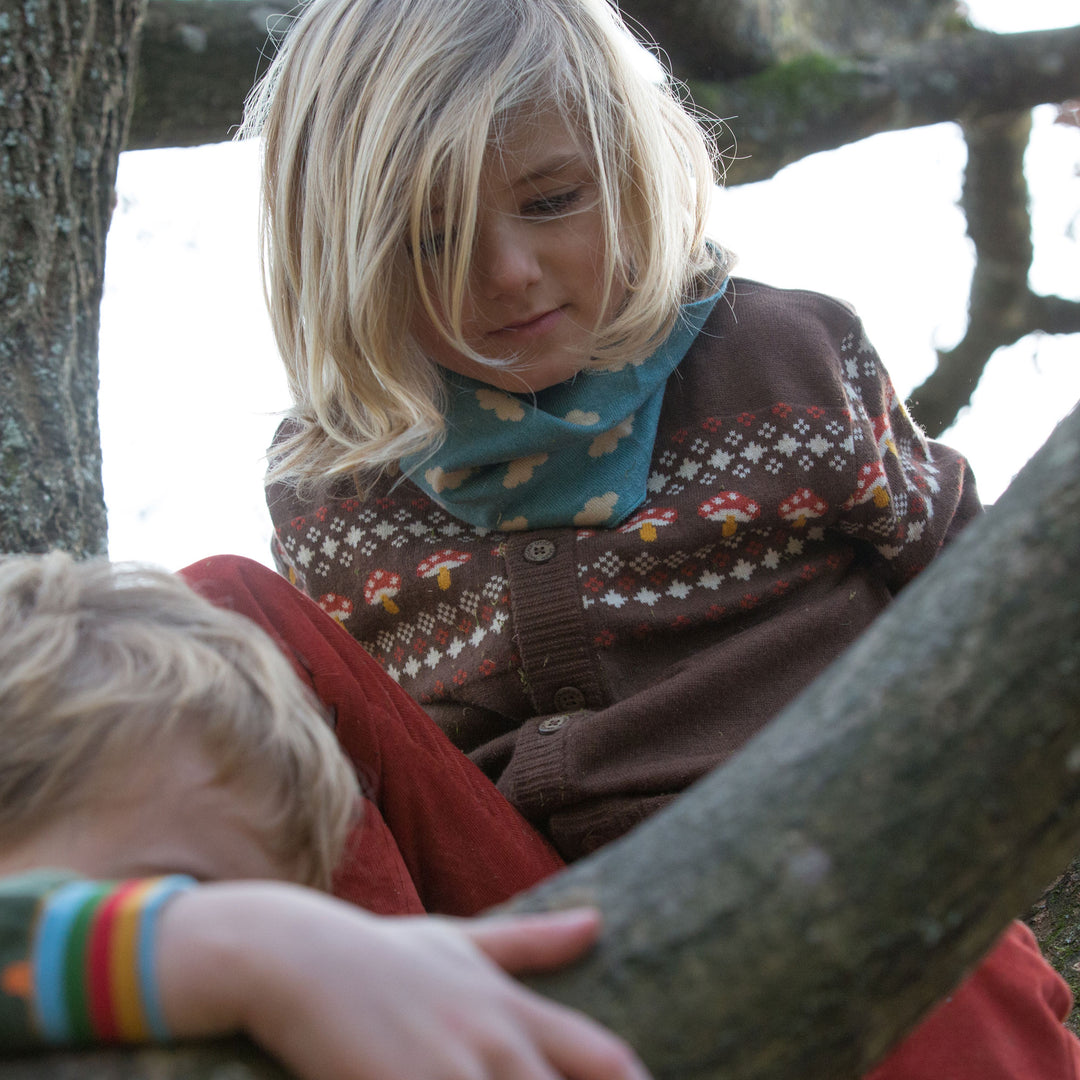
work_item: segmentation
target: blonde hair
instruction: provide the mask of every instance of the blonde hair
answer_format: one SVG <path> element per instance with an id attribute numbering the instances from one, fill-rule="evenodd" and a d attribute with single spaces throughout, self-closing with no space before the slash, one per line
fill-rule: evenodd
<path id="1" fill-rule="evenodd" d="M 215 782 L 253 793 L 272 811 L 255 824 L 264 848 L 305 883 L 327 889 L 357 810 L 358 784 L 315 700 L 269 637 L 248 618 L 214 606 L 173 575 L 145 567 L 96 561 L 79 563 L 58 552 L 43 556 L 0 557 L 0 846 L 20 842 L 51 822 L 114 795 L 121 778 L 168 750 L 170 738 L 194 740 L 216 768 Z"/>
<path id="2" fill-rule="evenodd" d="M 447 342 L 476 359 L 461 333 L 483 158 L 513 123 L 556 110 L 580 140 L 594 173 L 606 235 L 602 294 L 622 299 L 608 325 L 595 328 L 595 363 L 646 357 L 675 322 L 679 306 L 727 268 L 727 254 L 706 245 L 704 231 L 716 157 L 710 140 L 669 83 L 644 69 L 641 52 L 608 0 L 333 0 L 311 0 L 294 23 L 266 76 L 249 99 L 241 134 L 264 137 L 262 246 L 271 319 L 294 399 L 292 436 L 275 447 L 270 477 L 310 489 L 347 474 L 370 479 L 403 456 L 436 446 L 443 432 L 442 376 L 409 331 L 416 313 L 426 310 Z M 437 195 L 444 216 L 439 228 L 456 240 L 434 255 L 420 254 Z M 425 281 L 423 266 L 430 266 L 434 289 Z"/>

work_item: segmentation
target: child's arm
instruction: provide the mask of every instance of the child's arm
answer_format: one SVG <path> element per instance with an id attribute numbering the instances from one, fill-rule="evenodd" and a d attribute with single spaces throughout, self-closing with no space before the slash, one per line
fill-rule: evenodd
<path id="1" fill-rule="evenodd" d="M 166 1022 L 176 1037 L 204 1037 L 241 1029 L 300 1076 L 312 1080 L 450 1080 L 487 1077 L 541 1078 L 562 1076 L 575 1080 L 629 1080 L 646 1075 L 629 1047 L 588 1019 L 531 993 L 501 972 L 547 969 L 575 958 L 594 940 L 599 920 L 589 911 L 471 923 L 427 918 L 379 918 L 306 889 L 267 883 L 209 884 L 173 898 L 161 917 L 157 958 L 161 1001 Z"/>
<path id="2" fill-rule="evenodd" d="M 884 559 L 884 581 L 894 593 L 913 578 L 982 510 L 975 482 L 966 459 L 946 445 L 928 439 L 911 417 L 872 345 L 868 341 L 860 321 L 856 319 L 840 347 L 841 377 L 851 413 L 853 445 L 858 466 L 857 486 L 841 509 L 840 530 L 868 541 Z"/>

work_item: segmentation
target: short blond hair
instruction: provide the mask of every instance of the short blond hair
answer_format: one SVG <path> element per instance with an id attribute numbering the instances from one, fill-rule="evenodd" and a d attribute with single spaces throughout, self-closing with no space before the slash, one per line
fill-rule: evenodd
<path id="1" fill-rule="evenodd" d="M 167 750 L 171 738 L 193 739 L 216 768 L 215 782 L 253 792 L 272 810 L 255 825 L 262 845 L 303 883 L 327 889 L 358 809 L 358 783 L 318 705 L 272 640 L 249 619 L 211 604 L 176 576 L 141 565 L 77 561 L 56 551 L 44 556 L 0 557 L 0 845 L 16 844 L 55 820 L 115 794 L 118 780 Z"/>
<path id="2" fill-rule="evenodd" d="M 460 351 L 469 351 L 459 329 L 477 221 L 477 201 L 483 157 L 513 122 L 555 110 L 578 136 L 595 174 L 606 236 L 602 290 L 607 297 L 625 297 L 608 324 L 595 329 L 595 363 L 647 357 L 676 319 L 679 306 L 727 269 L 728 255 L 705 242 L 705 224 L 717 157 L 710 136 L 685 105 L 671 81 L 646 70 L 641 51 L 608 0 L 310 0 L 292 26 L 269 70 L 249 99 L 241 135 L 263 136 L 263 253 L 269 309 L 293 396 L 294 436 L 276 447 L 269 478 L 309 489 L 345 475 L 371 478 L 403 456 L 432 448 L 443 434 L 443 378 L 409 331 L 418 310 L 445 312 L 438 331 Z M 422 261 L 432 269 L 434 296 L 426 282 L 420 253 L 437 193 L 453 245 Z"/>

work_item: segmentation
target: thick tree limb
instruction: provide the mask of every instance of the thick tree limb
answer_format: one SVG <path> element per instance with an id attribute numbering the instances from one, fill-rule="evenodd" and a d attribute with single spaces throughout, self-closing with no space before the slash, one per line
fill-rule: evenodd
<path id="1" fill-rule="evenodd" d="M 290 1075 L 246 1040 L 236 1039 L 170 1048 L 106 1049 L 24 1056 L 16 1059 L 0 1059 L 0 1072 L 5 1080 L 289 1080 Z"/>
<path id="2" fill-rule="evenodd" d="M 621 0 L 619 7 L 629 23 L 644 31 L 640 36 L 659 44 L 674 70 L 682 76 L 718 82 L 737 79 L 805 54 L 842 55 L 879 52 L 897 41 L 914 42 L 943 31 L 948 23 L 956 23 L 953 0 L 906 0 L 898 4 L 883 5 L 873 0 L 640 0 Z"/>
<path id="3" fill-rule="evenodd" d="M 244 100 L 274 51 L 270 33 L 283 27 L 283 20 L 294 5 L 290 2 L 183 0 L 151 0 L 144 23 L 135 98 L 127 149 L 141 149 L 223 142 L 231 138 L 242 117 Z"/>
<path id="4" fill-rule="evenodd" d="M 738 160 L 730 169 L 727 182 L 736 184 L 769 178 L 785 165 L 816 152 L 832 149 L 875 133 L 953 120 L 970 121 L 991 115 L 1029 109 L 1040 103 L 1063 101 L 1080 94 L 1080 26 L 1069 29 L 1006 35 L 977 31 L 956 34 L 870 60 L 835 59 L 821 55 L 804 56 L 745 79 L 723 84 L 687 81 L 695 101 L 706 110 L 729 121 L 738 141 Z"/>
<path id="5" fill-rule="evenodd" d="M 1080 828 L 1080 442 L 1080 410 L 1066 421 L 993 510 L 932 566 L 826 674 L 727 765 L 628 837 L 512 904 L 518 910 L 597 902 L 605 912 L 606 938 L 595 956 L 565 975 L 535 981 L 535 985 L 629 1035 L 658 1077 L 839 1079 L 858 1076 L 984 953 L 1011 915 L 1025 909 L 1075 852 Z"/>
<path id="6" fill-rule="evenodd" d="M 595 902 L 605 911 L 605 937 L 592 957 L 562 975 L 532 981 L 551 996 L 582 1008 L 630 1038 L 658 1078 L 842 1080 L 859 1076 L 979 959 L 1012 915 L 1026 908 L 1075 851 L 1080 830 L 1080 438 L 1080 410 L 1066 421 L 985 519 L 971 527 L 832 668 L 734 759 L 641 828 L 510 905 L 521 911 Z M 200 1048 L 167 1057 L 156 1051 L 120 1057 L 121 1071 L 95 1070 L 95 1075 L 120 1080 L 226 1077 L 229 1055 Z M 61 1055 L 4 1075 L 65 1080 L 78 1056 Z"/>
<path id="7" fill-rule="evenodd" d="M 1023 162 L 1031 127 L 1030 113 L 1008 114 L 971 121 L 962 126 L 969 150 L 961 202 L 976 255 L 970 296 L 968 327 L 962 340 L 952 349 L 939 351 L 938 366 L 911 395 L 913 412 L 926 429 L 937 436 L 953 423 L 961 409 L 967 406 L 989 358 L 998 347 L 1013 344 L 1030 333 L 1080 333 L 1080 303 L 1058 297 L 1037 295 L 1029 288 L 1028 277 L 1032 259 L 1031 224 Z"/>

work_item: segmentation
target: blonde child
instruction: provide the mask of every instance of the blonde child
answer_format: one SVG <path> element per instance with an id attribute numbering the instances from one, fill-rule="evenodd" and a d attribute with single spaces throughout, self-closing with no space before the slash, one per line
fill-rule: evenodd
<path id="1" fill-rule="evenodd" d="M 328 888 L 355 814 L 359 786 L 316 701 L 272 642 L 246 618 L 214 606 L 170 575 L 137 567 L 84 564 L 57 555 L 0 559 L 0 999 L 0 1050 L 10 1053 L 51 1044 L 205 1037 L 243 1030 L 304 1079 L 486 1076 L 631 1078 L 644 1075 L 626 1047 L 584 1018 L 530 994 L 497 971 L 552 967 L 579 954 L 596 935 L 596 914 L 583 910 L 548 919 L 453 923 L 439 919 L 382 919 L 314 891 Z"/>
<path id="2" fill-rule="evenodd" d="M 732 258 L 704 235 L 716 154 L 669 80 L 656 76 L 607 0 L 315 0 L 305 3 L 249 108 L 244 131 L 264 138 L 264 240 L 270 313 L 295 402 L 272 447 L 269 496 L 279 568 L 346 628 L 567 860 L 577 858 L 621 835 L 734 753 L 854 639 L 980 508 L 963 458 L 924 437 L 907 414 L 853 311 L 814 292 L 779 290 L 731 276 Z M 1061 1027 L 1059 986 L 1015 927 L 978 975 L 980 990 L 960 994 L 883 1067 L 882 1077 L 1070 1076 L 1077 1048 Z"/>

